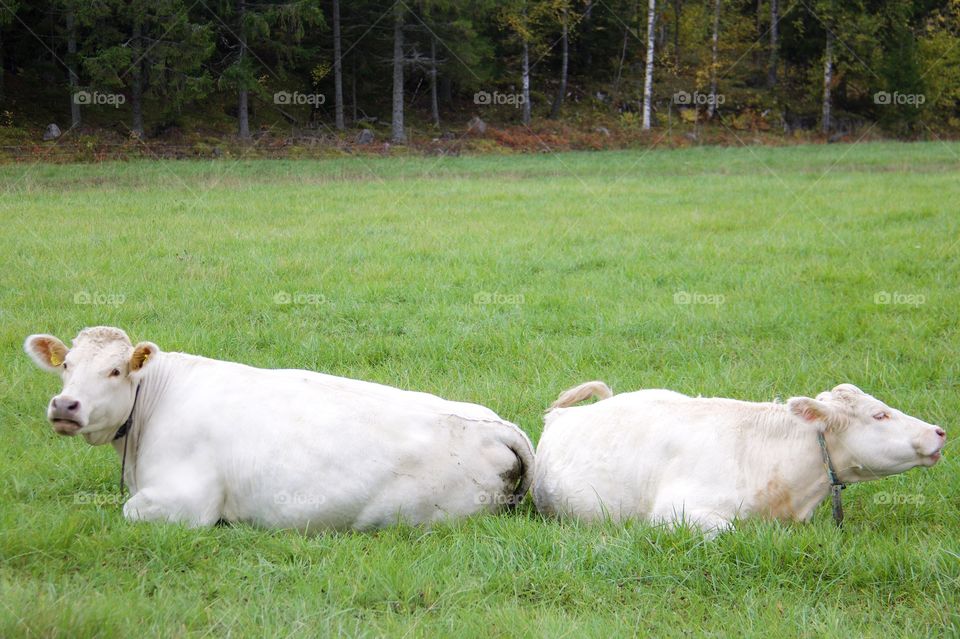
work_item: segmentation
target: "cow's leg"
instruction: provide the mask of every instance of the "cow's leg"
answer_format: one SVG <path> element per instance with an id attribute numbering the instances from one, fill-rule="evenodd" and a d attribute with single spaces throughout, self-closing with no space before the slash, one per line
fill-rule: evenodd
<path id="1" fill-rule="evenodd" d="M 221 517 L 222 496 L 216 490 L 202 489 L 198 486 L 190 490 L 171 490 L 169 486 L 162 489 L 146 487 L 139 491 L 126 502 L 123 509 L 124 515 L 129 521 L 161 521 L 179 523 L 194 527 L 205 527 L 214 525 Z"/>

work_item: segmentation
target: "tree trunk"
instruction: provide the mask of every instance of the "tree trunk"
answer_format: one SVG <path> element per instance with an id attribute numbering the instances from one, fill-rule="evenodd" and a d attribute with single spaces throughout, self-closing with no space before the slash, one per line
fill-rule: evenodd
<path id="1" fill-rule="evenodd" d="M 351 56 L 352 65 L 351 82 L 352 121 L 355 125 L 358 119 L 357 87 L 356 55 L 356 54 Z"/>
<path id="2" fill-rule="evenodd" d="M 655 38 L 656 0 L 649 0 L 648 11 L 647 38 L 647 52 L 644 85 L 642 129 L 647 130 L 651 129 L 651 118 L 654 64 Z"/>
<path id="3" fill-rule="evenodd" d="M 249 120 L 249 96 L 247 88 L 240 88 L 238 95 L 238 116 L 239 114 L 238 132 L 241 139 L 250 139 Z"/>
<path id="4" fill-rule="evenodd" d="M 238 132 L 241 139 L 250 139 L 249 120 L 248 88 L 243 84 L 239 89 L 238 96 Z M 245 13 L 246 9 L 245 0 L 238 0 L 237 7 L 238 11 L 239 55 L 238 64 L 242 65 L 245 59 L 247 50 L 247 40 L 245 30 Z"/>
<path id="5" fill-rule="evenodd" d="M 447 74 L 439 77 L 439 93 L 440 101 L 443 101 L 445 104 L 450 105 L 452 101 L 452 80 Z"/>
<path id="6" fill-rule="evenodd" d="M 712 62 L 711 67 L 710 96 L 707 112 L 707 118 L 711 119 L 715 116 L 717 102 L 718 68 L 718 52 L 719 30 L 721 10 L 721 0 L 715 0 L 714 8 L 711 57 Z"/>
<path id="7" fill-rule="evenodd" d="M 522 93 L 523 97 L 522 124 L 529 126 L 531 122 L 530 85 L 529 50 L 529 44 L 524 40 L 522 50 Z"/>
<path id="8" fill-rule="evenodd" d="M 81 125 L 81 106 L 76 98 L 79 84 L 76 68 L 77 41 L 76 34 L 76 18 L 74 10 L 72 8 L 67 11 L 66 18 L 68 61 L 68 81 L 70 97 L 71 113 L 71 129 L 75 129 Z"/>
<path id="9" fill-rule="evenodd" d="M 394 37 L 393 60 L 393 85 L 392 108 L 392 142 L 397 143 L 405 142 L 404 121 L 404 93 L 403 42 L 404 6 L 403 2 L 397 2 L 394 6 Z"/>
<path id="10" fill-rule="evenodd" d="M 430 78 L 431 100 L 431 112 L 433 123 L 436 128 L 440 128 L 437 76 L 438 78 L 436 52 L 436 38 L 431 36 L 430 65 Z"/>
<path id="11" fill-rule="evenodd" d="M 833 72 L 833 60 L 834 34 L 828 25 L 827 32 L 824 60 L 823 91 L 822 120 L 822 131 L 825 135 L 830 133 L 831 126 L 831 112 L 832 108 L 831 99 L 831 88 Z"/>
<path id="12" fill-rule="evenodd" d="M 554 118 L 558 117 L 564 100 L 567 87 L 567 81 L 569 61 L 568 14 L 568 10 L 565 5 L 562 12 L 562 33 L 561 42 L 562 50 L 560 83 L 558 93 L 553 104 L 550 117 Z"/>
<path id="13" fill-rule="evenodd" d="M 763 36 L 762 23 L 762 10 L 763 0 L 757 0 L 756 5 L 756 28 L 755 35 L 758 42 Z"/>
<path id="14" fill-rule="evenodd" d="M 343 97 L 342 76 L 341 49 L 340 6 L 339 0 L 333 0 L 333 33 L 334 55 L 335 110 L 335 125 L 338 130 L 345 130 Z"/>
<path id="15" fill-rule="evenodd" d="M 771 20 L 770 31 L 770 52 L 767 81 L 768 88 L 772 88 L 776 86 L 777 82 L 777 73 L 779 46 L 779 0 L 770 0 Z"/>
<path id="16" fill-rule="evenodd" d="M 619 88 L 622 75 L 622 71 L 624 64 L 627 51 L 628 39 L 630 31 L 628 26 L 625 23 L 621 53 L 614 82 L 611 99 L 611 105 L 616 107 L 619 97 Z"/>
<path id="17" fill-rule="evenodd" d="M 143 79 L 143 66 L 142 57 L 143 53 L 142 40 L 142 27 L 139 15 L 134 19 L 132 39 L 132 54 L 135 62 L 132 68 L 131 95 L 132 127 L 132 132 L 136 137 L 143 138 L 144 131 L 142 107 Z"/>
<path id="18" fill-rule="evenodd" d="M 673 4 L 674 6 L 674 23 L 673 44 L 675 61 L 679 62 L 680 52 L 680 31 L 682 8 L 682 0 L 674 0 Z"/>

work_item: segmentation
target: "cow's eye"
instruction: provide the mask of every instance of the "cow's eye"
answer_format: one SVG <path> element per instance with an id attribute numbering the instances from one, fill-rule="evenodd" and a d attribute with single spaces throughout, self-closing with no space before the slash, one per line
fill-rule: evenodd
<path id="1" fill-rule="evenodd" d="M 878 421 L 882 421 L 890 418 L 890 414 L 884 411 L 881 411 L 874 414 L 873 418 Z"/>
<path id="2" fill-rule="evenodd" d="M 65 361 L 62 365 L 64 370 L 66 370 L 68 367 L 67 363 Z"/>
<path id="3" fill-rule="evenodd" d="M 120 373 L 119 369 L 114 368 L 110 373 L 110 377 L 117 377 L 121 374 Z"/>

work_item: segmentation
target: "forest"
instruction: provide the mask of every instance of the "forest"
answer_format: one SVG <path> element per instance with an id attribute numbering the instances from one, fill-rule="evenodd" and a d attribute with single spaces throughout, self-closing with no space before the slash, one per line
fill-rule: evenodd
<path id="1" fill-rule="evenodd" d="M 199 131 L 243 141 L 280 129 L 403 143 L 419 136 L 434 137 L 468 122 L 526 128 L 545 122 L 602 133 L 686 126 L 837 137 L 868 129 L 892 137 L 933 139 L 960 131 L 960 0 L 523 0 L 454 2 L 450 0 L 355 1 L 325 0 L 0 0 L 0 141 L 8 145 L 47 127 L 47 140 L 67 132 L 106 133 L 140 140 Z"/>

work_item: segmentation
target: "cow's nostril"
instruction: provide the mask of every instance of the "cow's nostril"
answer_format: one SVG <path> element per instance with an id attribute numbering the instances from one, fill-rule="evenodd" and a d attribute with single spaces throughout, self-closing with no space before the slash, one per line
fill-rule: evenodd
<path id="1" fill-rule="evenodd" d="M 946 438 L 946 434 L 943 429 L 939 427 L 935 429 L 936 434 L 942 438 Z"/>
<path id="2" fill-rule="evenodd" d="M 77 410 L 79 406 L 79 401 L 74 401 L 67 406 L 67 410 L 72 412 Z"/>

